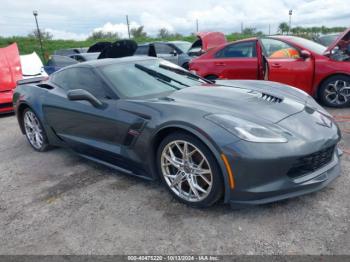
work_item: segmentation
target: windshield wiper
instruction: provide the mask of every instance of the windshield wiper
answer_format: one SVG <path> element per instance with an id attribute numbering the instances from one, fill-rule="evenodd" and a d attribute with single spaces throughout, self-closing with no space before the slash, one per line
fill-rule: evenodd
<path id="1" fill-rule="evenodd" d="M 155 70 L 151 69 L 139 64 L 135 64 L 135 67 L 158 79 L 160 79 L 162 80 L 170 83 L 172 81 L 181 85 L 186 86 L 184 87 L 189 87 L 189 85 L 182 83 L 182 82 L 172 78 L 159 72 Z M 172 85 L 170 86 L 174 87 L 179 89 L 181 89 Z"/>
<path id="2" fill-rule="evenodd" d="M 160 63 L 159 67 L 167 70 L 172 71 L 178 74 L 186 76 L 191 79 L 199 81 L 200 80 L 201 80 L 207 83 L 212 84 L 216 82 L 209 80 L 208 80 L 192 73 L 181 69 L 168 66 L 161 64 Z"/>

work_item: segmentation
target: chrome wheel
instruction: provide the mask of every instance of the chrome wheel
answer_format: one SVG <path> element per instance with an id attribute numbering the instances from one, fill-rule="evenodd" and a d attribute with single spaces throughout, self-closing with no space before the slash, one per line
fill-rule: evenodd
<path id="1" fill-rule="evenodd" d="M 167 144 L 164 148 L 161 154 L 161 170 L 165 181 L 171 190 L 179 197 L 187 201 L 194 202 L 198 202 L 206 198 L 209 194 L 212 188 L 213 180 L 212 170 L 207 159 L 201 151 L 196 146 L 186 141 L 180 140 L 176 140 Z"/>
<path id="2" fill-rule="evenodd" d="M 43 136 L 43 132 L 40 123 L 38 119 L 32 111 L 29 110 L 25 112 L 24 117 L 24 124 L 26 135 L 31 145 L 36 149 L 41 149 L 43 145 L 44 141 Z"/>
<path id="3" fill-rule="evenodd" d="M 325 100 L 329 103 L 335 105 L 342 105 L 348 103 L 348 102 L 350 98 L 350 82 L 342 80 L 337 80 L 330 82 L 327 86 L 324 92 L 325 92 Z"/>

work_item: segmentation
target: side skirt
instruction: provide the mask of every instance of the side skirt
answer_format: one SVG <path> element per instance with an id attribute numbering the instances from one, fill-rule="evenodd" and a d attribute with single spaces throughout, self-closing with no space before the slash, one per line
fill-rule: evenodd
<path id="1" fill-rule="evenodd" d="M 137 177 L 150 181 L 155 181 L 151 177 L 139 175 L 131 171 L 120 167 L 109 163 L 93 157 L 78 153 L 78 155 L 84 158 L 98 163 L 113 169 L 120 172 Z"/>

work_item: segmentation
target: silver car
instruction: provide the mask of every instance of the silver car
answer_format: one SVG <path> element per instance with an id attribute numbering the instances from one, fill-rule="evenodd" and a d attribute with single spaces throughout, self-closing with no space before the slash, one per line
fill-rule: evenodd
<path id="1" fill-rule="evenodd" d="M 191 47 L 191 43 L 186 41 L 170 41 L 168 42 L 155 42 L 143 44 L 139 45 L 134 55 L 145 55 L 152 56 L 164 59 L 171 62 L 183 67 L 183 68 L 188 69 L 188 65 L 191 58 L 187 53 L 190 47 Z"/>

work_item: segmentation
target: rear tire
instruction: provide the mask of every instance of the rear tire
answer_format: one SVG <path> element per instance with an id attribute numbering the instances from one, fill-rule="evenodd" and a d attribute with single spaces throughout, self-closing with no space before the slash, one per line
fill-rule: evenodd
<path id="1" fill-rule="evenodd" d="M 172 133 L 165 137 L 158 147 L 157 154 L 157 168 L 162 181 L 172 195 L 179 201 L 193 207 L 203 208 L 211 206 L 215 203 L 222 197 L 224 190 L 223 180 L 221 171 L 215 158 L 212 153 L 199 139 L 192 135 L 184 132 Z"/>
<path id="2" fill-rule="evenodd" d="M 346 107 L 350 105 L 350 77 L 343 75 L 337 75 L 329 78 L 322 84 L 319 90 L 319 99 L 322 104 L 326 106 L 331 107 L 339 108 Z"/>
<path id="3" fill-rule="evenodd" d="M 39 119 L 33 111 L 29 108 L 28 108 L 23 111 L 22 117 L 23 125 L 25 132 L 26 137 L 29 143 L 35 151 L 43 152 L 48 150 L 50 146 L 48 142 L 47 136 L 43 127 Z"/>

